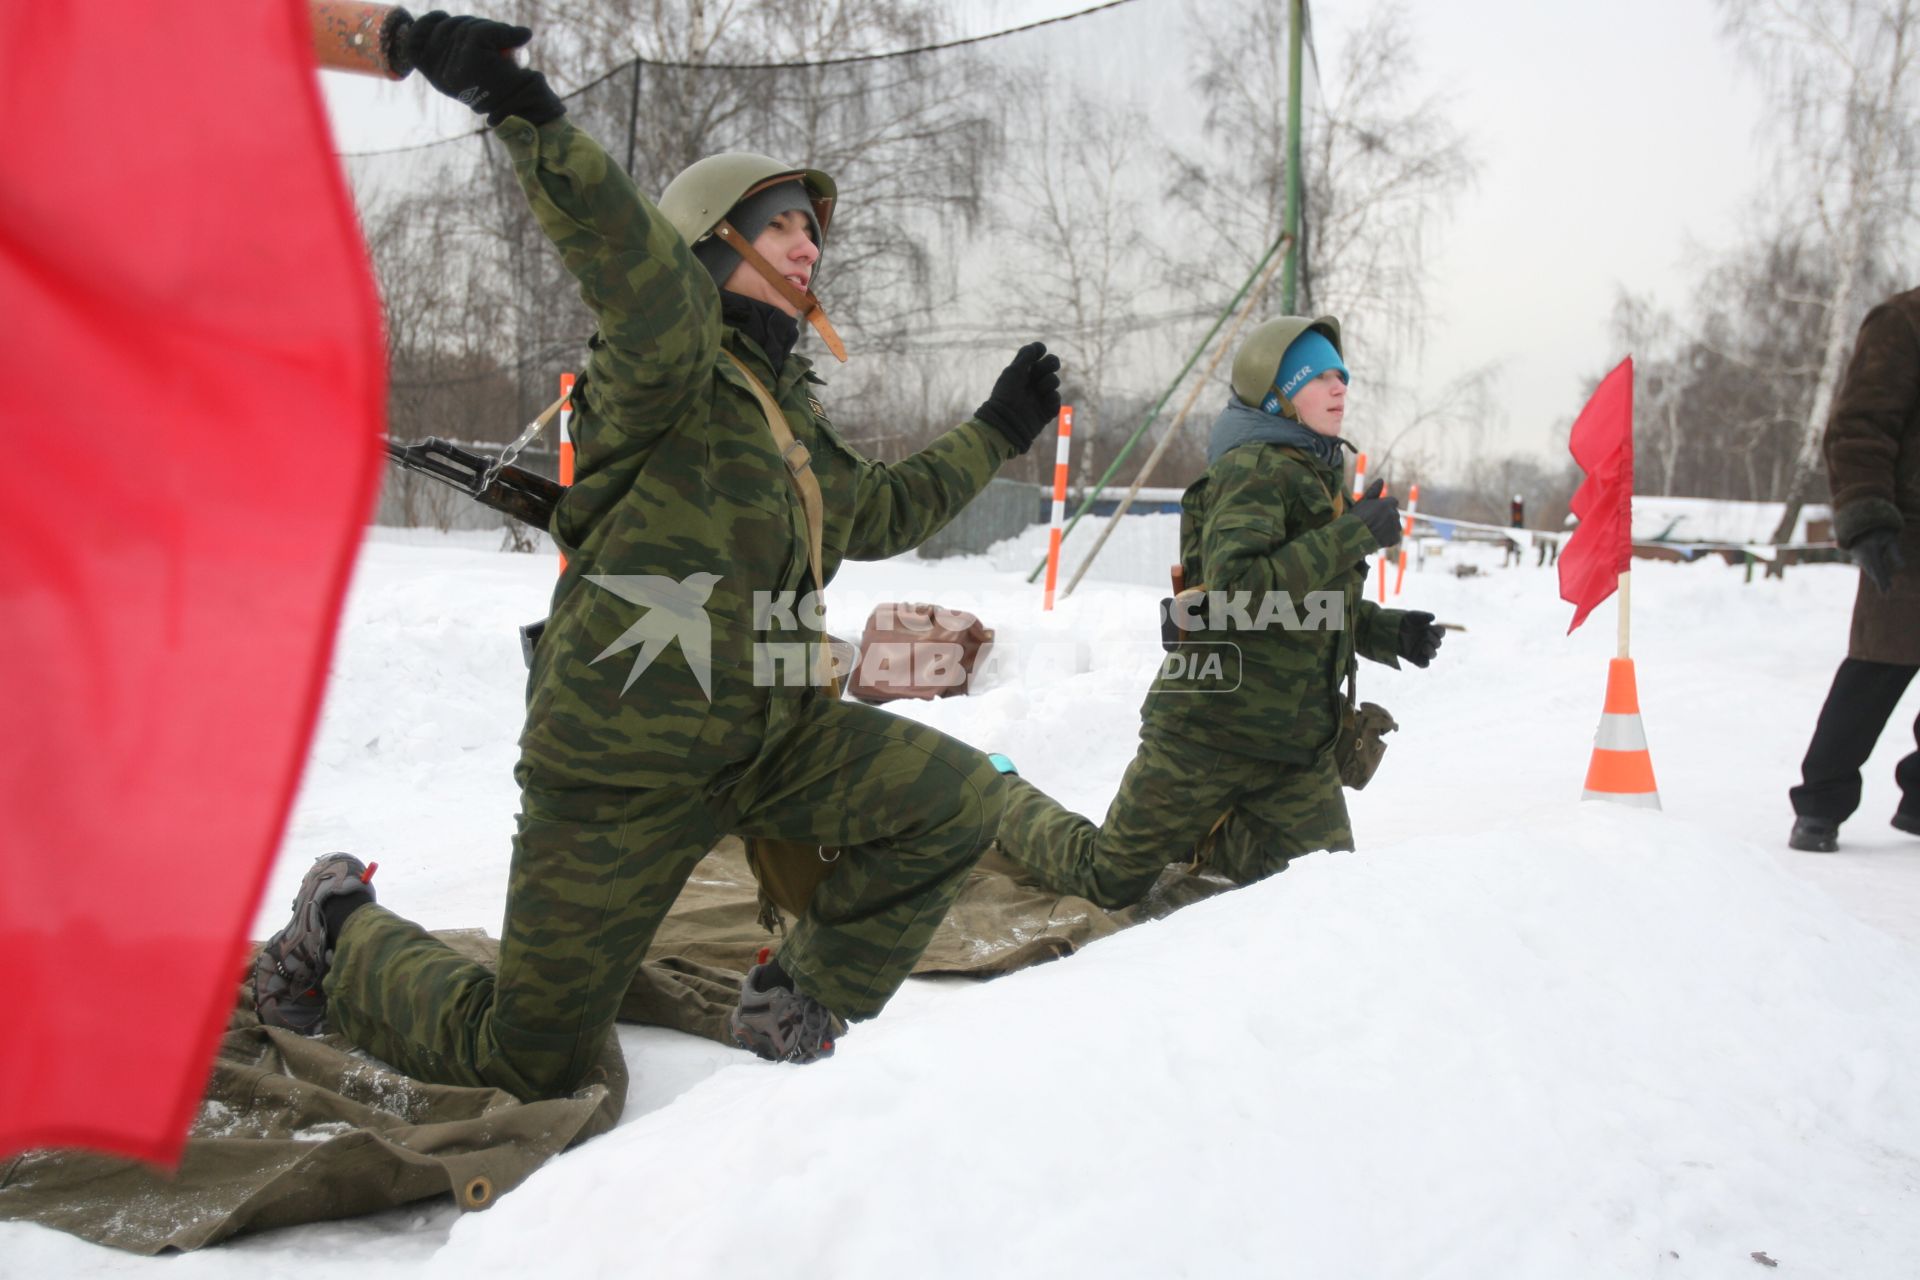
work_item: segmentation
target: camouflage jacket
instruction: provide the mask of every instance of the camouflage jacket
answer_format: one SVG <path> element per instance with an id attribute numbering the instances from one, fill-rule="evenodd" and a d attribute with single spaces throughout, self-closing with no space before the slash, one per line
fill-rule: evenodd
<path id="1" fill-rule="evenodd" d="M 830 581 L 843 559 L 883 559 L 916 547 L 966 505 L 1015 451 L 999 432 L 975 419 L 959 424 L 907 460 L 890 466 L 865 459 L 837 435 L 815 397 L 818 380 L 805 358 L 789 355 L 777 377 L 759 346 L 721 323 L 719 291 L 675 230 L 594 140 L 563 117 L 538 128 L 512 117 L 497 127 L 537 221 L 559 250 L 597 322 L 572 420 L 577 479 L 557 509 L 550 530 L 568 558 L 532 668 L 521 764 L 553 782 L 619 786 L 722 781 L 741 770 L 817 691 L 806 683 L 806 650 L 820 622 L 804 605 L 811 590 L 804 516 L 758 403 L 724 351 L 737 355 L 774 394 L 797 440 L 808 448 L 824 499 L 823 574 Z"/>
<path id="2" fill-rule="evenodd" d="M 1357 654 L 1396 667 L 1401 612 L 1363 599 L 1367 557 L 1378 548 L 1366 526 L 1334 501 L 1346 484 L 1340 469 L 1307 461 L 1299 452 L 1271 443 L 1247 443 L 1230 450 L 1184 493 L 1181 523 L 1181 558 L 1188 586 L 1205 586 L 1205 604 L 1191 616 L 1207 625 L 1188 634 L 1179 656 L 1169 656 L 1142 709 L 1147 728 L 1258 757 L 1299 764 L 1312 763 L 1333 748 L 1346 681 Z"/>

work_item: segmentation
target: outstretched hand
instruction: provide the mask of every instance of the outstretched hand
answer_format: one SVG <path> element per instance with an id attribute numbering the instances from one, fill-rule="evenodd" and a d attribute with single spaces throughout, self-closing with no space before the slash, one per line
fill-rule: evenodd
<path id="1" fill-rule="evenodd" d="M 1059 371 L 1061 366 L 1058 356 L 1049 354 L 1044 344 L 1036 341 L 1022 347 L 996 381 L 988 399 L 976 411 L 975 416 L 1000 431 L 1024 455 L 1036 438 L 1060 412 L 1061 404 Z"/>
<path id="2" fill-rule="evenodd" d="M 530 28 L 469 16 L 452 16 L 437 10 L 416 19 L 406 34 L 406 55 L 413 65 L 436 89 L 486 116 L 492 126 L 510 116 L 519 116 L 538 126 L 562 115 L 566 110 L 540 73 L 518 65 L 512 52 L 528 43 L 533 34 Z"/>
<path id="3" fill-rule="evenodd" d="M 1408 611 L 1402 619 L 1399 627 L 1398 648 L 1399 656 L 1420 668 L 1426 668 L 1437 654 L 1445 634 L 1444 628 L 1435 622 L 1435 615 L 1421 611 Z"/>

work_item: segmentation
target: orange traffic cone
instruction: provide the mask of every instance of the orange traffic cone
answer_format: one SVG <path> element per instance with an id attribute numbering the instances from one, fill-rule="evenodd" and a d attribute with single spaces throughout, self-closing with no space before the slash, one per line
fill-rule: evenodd
<path id="1" fill-rule="evenodd" d="M 1606 699 L 1582 798 L 1608 800 L 1646 808 L 1661 808 L 1638 704 L 1634 666 L 1630 657 L 1610 660 Z"/>

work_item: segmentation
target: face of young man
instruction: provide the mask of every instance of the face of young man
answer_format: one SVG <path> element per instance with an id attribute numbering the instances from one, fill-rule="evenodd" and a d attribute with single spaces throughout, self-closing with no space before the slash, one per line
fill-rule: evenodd
<path id="1" fill-rule="evenodd" d="M 778 214 L 753 241 L 754 248 L 798 290 L 806 291 L 820 253 L 812 238 L 809 219 L 798 210 Z M 722 288 L 773 305 L 791 317 L 798 311 L 753 267 L 743 260 L 737 264 Z"/>
<path id="2" fill-rule="evenodd" d="M 1347 385 L 1337 370 L 1327 369 L 1294 392 L 1291 399 L 1300 421 L 1314 432 L 1326 436 L 1340 436 L 1344 418 Z"/>

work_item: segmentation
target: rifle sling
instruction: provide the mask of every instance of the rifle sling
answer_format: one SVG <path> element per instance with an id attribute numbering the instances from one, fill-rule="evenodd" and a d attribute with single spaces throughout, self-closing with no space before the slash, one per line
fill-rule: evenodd
<path id="1" fill-rule="evenodd" d="M 761 408 L 774 443 L 785 465 L 790 482 L 801 504 L 806 524 L 808 561 L 816 592 L 824 592 L 823 547 L 824 503 L 818 480 L 812 470 L 809 450 L 793 434 L 784 412 L 769 390 L 735 354 L 723 349 L 723 353 L 742 377 Z M 824 628 L 816 649 L 814 680 L 821 684 L 831 684 L 831 662 Z"/>

